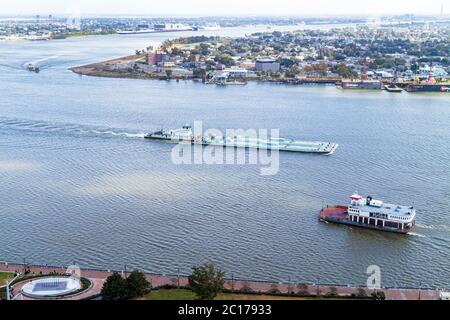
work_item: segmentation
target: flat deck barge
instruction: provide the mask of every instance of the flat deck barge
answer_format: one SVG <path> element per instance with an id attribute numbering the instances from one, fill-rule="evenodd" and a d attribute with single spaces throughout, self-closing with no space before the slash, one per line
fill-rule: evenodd
<path id="1" fill-rule="evenodd" d="M 163 130 L 147 134 L 144 138 L 151 140 L 157 140 L 177 143 L 182 142 L 194 145 L 226 147 L 279 151 L 288 152 L 313 153 L 327 155 L 333 154 L 339 146 L 337 143 L 330 142 L 304 141 L 279 138 L 260 139 L 240 136 L 230 137 L 204 136 L 194 136 L 191 126 L 187 125 L 180 129 L 168 130 L 167 131 Z"/>

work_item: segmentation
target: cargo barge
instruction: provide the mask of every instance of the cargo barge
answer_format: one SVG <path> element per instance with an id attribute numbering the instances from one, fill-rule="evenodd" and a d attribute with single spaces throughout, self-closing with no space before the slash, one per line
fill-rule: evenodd
<path id="1" fill-rule="evenodd" d="M 342 205 L 332 206 L 328 206 L 320 211 L 320 221 L 330 223 L 341 224 L 356 227 L 388 232 L 406 234 L 412 231 L 415 225 L 416 211 L 413 206 L 403 206 L 391 204 L 386 204 L 379 200 L 375 200 L 371 197 L 364 198 L 357 194 L 353 194 L 350 198 L 350 204 L 347 206 Z"/>
<path id="2" fill-rule="evenodd" d="M 173 142 L 177 143 L 182 142 L 196 145 L 226 147 L 253 149 L 306 153 L 313 153 L 326 155 L 330 155 L 335 152 L 339 145 L 335 143 L 331 142 L 304 141 L 279 138 L 260 139 L 256 138 L 240 136 L 229 137 L 213 136 L 212 135 L 206 136 L 203 135 L 195 136 L 190 125 L 184 125 L 181 129 L 161 130 L 145 135 L 145 139 Z"/>
<path id="3" fill-rule="evenodd" d="M 429 76 L 427 81 L 423 82 L 417 82 L 412 84 L 408 84 L 405 89 L 408 92 L 414 93 L 415 92 L 434 92 L 439 93 L 437 92 L 446 93 L 450 93 L 450 83 L 448 82 L 438 82 L 435 80 L 433 72 L 430 70 Z"/>
<path id="4" fill-rule="evenodd" d="M 367 67 L 365 62 L 364 65 L 363 76 L 362 80 L 342 80 L 339 87 L 345 90 L 381 90 L 383 89 L 383 85 L 382 81 L 374 80 L 367 80 Z"/>
<path id="5" fill-rule="evenodd" d="M 383 88 L 383 84 L 381 81 L 375 80 L 343 80 L 340 86 L 342 89 L 347 90 L 382 90 Z"/>
<path id="6" fill-rule="evenodd" d="M 411 93 L 420 92 L 433 92 L 440 93 L 438 92 L 445 93 L 450 93 L 450 83 L 444 84 L 446 83 L 440 83 L 432 84 L 422 83 L 420 84 L 411 84 L 407 85 L 405 89 L 406 91 Z"/>

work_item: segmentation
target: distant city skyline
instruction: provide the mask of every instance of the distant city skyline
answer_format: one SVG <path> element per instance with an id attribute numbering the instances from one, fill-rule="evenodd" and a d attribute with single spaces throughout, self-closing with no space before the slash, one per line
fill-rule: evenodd
<path id="1" fill-rule="evenodd" d="M 24 0 L 16 0 L 12 2 L 3 3 L 0 15 L 46 15 L 50 14 L 57 15 L 72 14 L 79 11 L 83 15 L 97 15 L 101 16 L 114 15 L 187 16 L 253 16 L 296 16 L 319 15 L 358 15 L 412 14 L 440 15 L 443 11 L 446 15 L 450 9 L 450 0 L 430 0 L 426 1 L 420 0 L 387 0 L 369 1 L 347 0 L 336 1 L 330 0 L 280 0 L 276 1 L 268 0 L 230 0 L 219 2 L 196 0 L 174 0 L 166 2 L 160 2 L 141 0 L 116 1 L 112 0 L 42 0 L 38 1 Z"/>

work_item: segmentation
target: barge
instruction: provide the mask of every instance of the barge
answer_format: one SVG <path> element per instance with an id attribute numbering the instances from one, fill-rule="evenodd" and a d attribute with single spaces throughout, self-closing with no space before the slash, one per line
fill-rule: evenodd
<path id="1" fill-rule="evenodd" d="M 363 228 L 387 232 L 406 234 L 412 231 L 415 225 L 416 211 L 413 206 L 403 206 L 384 203 L 380 200 L 376 200 L 371 197 L 364 198 L 357 194 L 353 194 L 350 198 L 350 203 L 346 206 L 342 205 L 332 206 L 328 206 L 320 211 L 320 221 L 330 223 L 341 224 L 350 226 Z"/>
<path id="2" fill-rule="evenodd" d="M 191 125 L 184 125 L 181 129 L 161 130 L 145 135 L 145 139 L 173 142 L 177 143 L 181 142 L 188 143 L 195 145 L 227 147 L 252 149 L 269 150 L 290 152 L 311 153 L 326 155 L 330 155 L 334 153 L 339 146 L 337 143 L 329 142 L 304 141 L 279 138 L 262 139 L 240 136 L 229 137 L 215 136 L 194 136 Z"/>
<path id="3" fill-rule="evenodd" d="M 345 90 L 382 90 L 383 86 L 383 82 L 376 80 L 343 80 L 339 87 Z"/>
<path id="4" fill-rule="evenodd" d="M 406 91 L 411 93 L 422 92 L 450 93 L 450 83 L 448 82 L 439 82 L 434 79 L 434 75 L 432 71 L 430 70 L 429 76 L 427 81 L 423 82 L 416 81 L 416 83 L 410 84 L 407 85 L 405 89 Z"/>

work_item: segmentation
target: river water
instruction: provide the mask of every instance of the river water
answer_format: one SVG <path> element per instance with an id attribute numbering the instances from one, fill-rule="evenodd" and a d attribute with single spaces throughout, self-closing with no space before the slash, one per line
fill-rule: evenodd
<path id="1" fill-rule="evenodd" d="M 62 265 L 74 262 L 86 267 L 117 269 L 137 267 L 149 272 L 175 274 L 179 270 L 187 275 L 194 264 L 212 260 L 235 278 L 365 285 L 368 265 L 380 265 L 383 286 L 450 287 L 450 150 L 450 95 L 373 92 L 343 92 L 332 86 L 295 86 L 252 83 L 246 86 L 215 87 L 189 81 L 174 82 L 81 77 L 68 71 L 69 67 L 125 55 L 183 33 L 92 37 L 46 42 L 2 42 L 0 48 L 0 260 Z M 171 160 L 172 145 L 145 141 L 142 135 L 159 127 L 177 127 L 200 119 L 206 128 L 280 129 L 281 137 L 337 142 L 341 145 L 333 156 L 281 153 L 279 174 L 263 177 L 256 165 L 174 165 Z M 399 204 L 414 204 L 418 211 L 418 226 L 412 235 L 404 236 L 323 224 L 317 220 L 323 204 L 345 203 L 354 191 Z M 208 33 L 235 36 L 249 34 L 259 28 L 237 28 Z M 28 73 L 24 68 L 29 62 L 41 66 L 41 74 Z"/>

